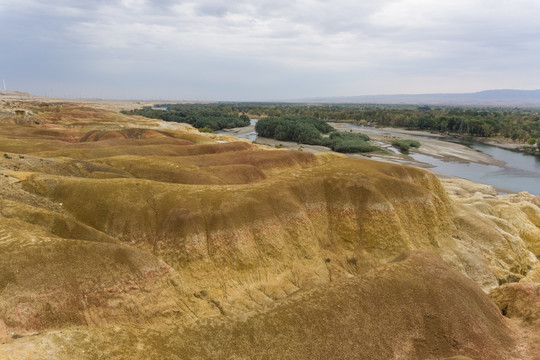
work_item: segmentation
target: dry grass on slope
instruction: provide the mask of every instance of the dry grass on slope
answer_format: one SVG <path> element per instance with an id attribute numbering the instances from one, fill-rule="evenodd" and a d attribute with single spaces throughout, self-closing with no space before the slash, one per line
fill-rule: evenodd
<path id="1" fill-rule="evenodd" d="M 467 355 L 478 359 L 510 355 L 513 344 L 497 310 L 474 285 L 449 270 L 431 255 L 421 253 L 368 272 L 410 249 L 427 249 L 440 254 L 443 259 L 486 289 L 521 278 L 532 282 L 539 269 L 534 253 L 538 247 L 540 210 L 534 200 L 520 195 L 514 198 L 483 195 L 450 200 L 438 179 L 429 172 L 404 166 L 291 151 L 265 150 L 245 142 L 220 143 L 202 135 L 179 131 L 175 125 L 157 130 L 156 122 L 68 104 L 56 106 L 34 106 L 29 114 L 0 124 L 0 149 L 7 155 L 0 158 L 0 252 L 0 330 L 5 338 L 12 331 L 23 333 L 60 328 L 64 330 L 18 340 L 9 345 L 12 356 L 20 346 L 30 345 L 53 358 L 107 357 L 132 358 L 227 357 L 279 357 L 404 358 Z M 185 330 L 184 325 L 198 317 L 204 320 Z M 67 327 L 83 325 L 98 326 L 77 330 Z"/>
<path id="2" fill-rule="evenodd" d="M 128 124 L 133 124 L 135 118 L 139 124 L 151 124 L 156 122 L 140 117 L 130 117 L 114 111 L 106 110 L 74 103 L 62 102 L 51 103 L 34 101 L 9 101 L 0 103 L 0 110 L 4 109 L 9 111 L 17 108 L 21 114 L 0 118 L 0 123 L 6 124 L 31 125 L 38 125 L 43 128 L 60 128 L 62 127 L 74 129 L 118 129 Z"/>
<path id="3" fill-rule="evenodd" d="M 183 292 L 182 281 L 169 266 L 147 253 L 130 248 L 124 245 L 59 238 L 37 227 L 17 220 L 0 218 L 0 308 L 0 342 L 8 340 L 13 332 L 20 335 L 44 330 L 76 325 L 89 325 L 93 326 L 134 322 L 147 324 L 165 319 L 169 321 L 190 322 L 195 318 L 189 306 L 197 307 L 194 300 L 190 306 L 184 302 L 188 295 Z"/>
<path id="4" fill-rule="evenodd" d="M 240 185 L 185 185 L 126 178 L 105 180 L 33 175 L 23 181 L 23 188 L 62 204 L 64 209 L 85 224 L 154 254 L 179 271 L 195 293 L 203 291 L 222 304 L 224 311 L 258 307 L 273 299 L 282 298 L 299 289 L 361 273 L 411 248 L 439 249 L 450 230 L 447 199 L 435 177 L 424 171 L 395 165 L 348 159 L 338 159 L 321 165 L 294 168 L 256 183 Z M 400 171 L 402 178 L 393 175 Z M 285 155 L 291 152 L 275 151 Z"/>
<path id="5" fill-rule="evenodd" d="M 223 323 L 209 324 L 179 332 L 178 336 L 169 338 L 167 345 L 182 349 L 180 358 L 254 358 L 258 357 L 278 359 L 414 359 L 439 358 L 458 355 L 466 355 L 476 359 L 519 358 L 512 350 L 514 342 L 501 314 L 488 298 L 473 282 L 449 268 L 439 257 L 427 252 L 413 252 L 400 257 L 396 261 L 375 269 L 365 275 L 314 290 L 288 300 L 265 313 L 229 324 Z"/>
<path id="6" fill-rule="evenodd" d="M 23 222 L 38 226 L 56 236 L 66 239 L 76 239 L 108 243 L 118 243 L 118 240 L 108 235 L 78 221 L 70 215 L 61 211 L 61 207 L 59 204 L 56 209 L 34 206 L 15 201 L 0 198 L 0 216 L 10 219 L 17 219 Z"/>
<path id="7" fill-rule="evenodd" d="M 44 157 L 68 157 L 74 159 L 88 160 L 121 155 L 148 156 L 189 156 L 238 151 L 249 149 L 251 145 L 244 142 L 221 144 L 199 144 L 190 146 L 189 144 L 182 145 L 162 143 L 141 146 L 141 144 L 131 145 L 123 145 L 102 147 L 99 142 L 83 143 L 85 146 L 80 146 L 66 147 L 61 150 L 57 150 L 41 152 L 32 152 L 33 155 Z"/>
<path id="8" fill-rule="evenodd" d="M 163 131 L 159 131 L 147 129 L 135 128 L 131 128 L 129 129 L 125 129 L 113 131 L 103 131 L 96 130 L 87 132 L 80 140 L 80 142 L 101 141 L 107 140 L 128 139 L 148 139 L 168 137 L 174 138 L 173 134 Z"/>
<path id="9" fill-rule="evenodd" d="M 188 327 L 172 328 L 166 326 L 147 328 L 136 326 L 79 330 L 69 329 L 62 334 L 46 334 L 33 339 L 25 338 L 3 350 L 4 354 L 19 355 L 30 350 L 48 352 L 51 359 L 92 359 L 99 355 L 111 359 L 356 359 L 440 359 L 450 357 L 482 359 L 523 359 L 517 349 L 509 327 L 497 308 L 473 282 L 451 269 L 435 255 L 427 252 L 411 252 L 362 276 L 340 281 L 305 292 L 300 292 L 262 312 L 229 319 L 202 320 Z"/>
<path id="10" fill-rule="evenodd" d="M 191 126 L 176 124 L 175 129 L 183 129 L 187 131 L 156 129 L 161 122 L 141 117 L 126 116 L 115 112 L 67 103 L 59 103 L 55 104 L 26 102 L 22 103 L 9 103 L 1 102 L 0 111 L 4 108 L 20 107 L 27 115 L 0 118 L 0 151 L 22 154 L 29 154 L 33 152 L 54 150 L 59 151 L 58 156 L 62 156 L 62 150 L 85 148 L 121 146 L 160 145 L 181 145 L 211 143 L 216 141 L 195 132 Z M 63 155 L 69 157 L 69 151 Z"/>
<path id="11" fill-rule="evenodd" d="M 290 171 L 302 167 L 309 167 L 317 164 L 318 160 L 313 154 L 298 152 L 257 150 L 253 147 L 245 143 L 238 143 L 241 147 L 232 147 L 221 144 L 216 146 L 228 151 L 209 154 L 167 157 L 151 156 L 118 156 L 98 159 L 94 162 L 126 172 L 137 178 L 182 184 L 219 184 L 223 185 L 230 184 L 245 184 L 265 180 L 268 174 Z"/>

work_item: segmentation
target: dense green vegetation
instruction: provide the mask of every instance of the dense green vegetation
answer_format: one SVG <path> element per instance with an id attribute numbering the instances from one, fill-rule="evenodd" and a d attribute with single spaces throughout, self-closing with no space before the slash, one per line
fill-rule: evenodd
<path id="1" fill-rule="evenodd" d="M 172 121 L 187 122 L 199 128 L 206 127 L 215 130 L 223 128 L 248 125 L 248 117 L 265 118 L 283 118 L 288 116 L 309 117 L 324 121 L 351 122 L 360 125 L 385 126 L 441 132 L 453 135 L 476 137 L 494 137 L 499 136 L 529 144 L 527 151 L 536 154 L 540 154 L 540 109 L 500 108 L 444 107 L 385 105 L 330 104 L 325 105 L 270 103 L 216 103 L 214 104 L 177 105 L 163 105 L 168 111 L 153 110 L 149 108 L 135 110 L 130 113 Z M 291 140 L 306 143 L 312 143 L 319 140 L 319 136 L 313 131 L 304 129 L 301 141 Z M 287 136 L 279 131 L 277 137 Z"/>
<path id="2" fill-rule="evenodd" d="M 312 117 L 302 116 L 286 116 L 276 118 L 272 117 L 260 119 L 256 124 L 255 129 L 259 136 L 284 141 L 293 141 L 299 143 L 314 145 L 318 145 L 322 144 L 322 138 L 321 134 L 326 134 L 334 130 L 333 128 L 324 121 Z"/>
<path id="3" fill-rule="evenodd" d="M 436 107 L 421 106 L 417 107 L 409 106 L 342 105 L 246 105 L 238 104 L 238 110 L 252 114 L 262 116 L 295 114 L 312 116 L 327 121 L 350 121 L 359 124 L 382 126 L 387 126 L 425 130 L 479 137 L 489 137 L 498 135 L 515 140 L 526 141 L 530 138 L 536 139 L 540 138 L 540 111 L 536 109 L 476 108 Z"/>
<path id="4" fill-rule="evenodd" d="M 296 115 L 286 115 L 275 117 L 266 117 L 259 120 L 255 128 L 259 136 L 284 141 L 293 141 L 301 144 L 320 145 L 329 147 L 334 151 L 348 153 L 376 151 L 380 148 L 370 144 L 368 135 L 338 132 L 325 121 L 310 116 Z M 126 114 L 139 115 L 151 118 L 161 119 L 165 121 L 181 122 L 190 124 L 204 132 L 220 130 L 219 129 L 246 126 L 250 124 L 249 117 L 245 114 L 238 115 L 239 113 L 223 107 L 218 104 L 198 105 L 159 105 L 155 108 L 147 107 L 129 111 L 122 111 Z M 330 136 L 325 137 L 321 135 L 330 133 Z"/>
<path id="5" fill-rule="evenodd" d="M 380 149 L 369 143 L 369 137 L 363 134 L 342 132 L 338 132 L 324 121 L 316 118 L 304 116 L 290 116 L 264 118 L 259 120 L 255 128 L 259 136 L 284 141 L 293 141 L 298 143 L 314 145 L 320 145 L 330 147 L 333 151 L 345 153 L 370 152 Z M 329 137 L 323 137 L 322 134 L 330 133 Z"/>
<path id="6" fill-rule="evenodd" d="M 400 151 L 404 153 L 408 153 L 409 149 L 412 147 L 416 148 L 420 147 L 420 143 L 419 142 L 415 140 L 410 140 L 398 139 L 393 141 L 392 140 L 392 145 L 400 149 Z"/>
<path id="7" fill-rule="evenodd" d="M 374 151 L 379 150 L 379 148 L 369 143 L 370 138 L 367 135 L 358 133 L 336 132 L 332 132 L 329 137 L 323 139 L 322 144 L 329 147 L 334 151 L 344 153 L 357 153 L 370 152 Z"/>
<path id="8" fill-rule="evenodd" d="M 445 107 L 382 105 L 331 104 L 327 105 L 292 104 L 250 103 L 217 103 L 201 105 L 174 105 L 174 107 L 189 108 L 203 108 L 213 112 L 228 114 L 246 114 L 253 117 L 278 117 L 290 115 L 299 115 L 308 116 L 327 121 L 346 121 L 375 126 L 389 126 L 405 128 L 410 128 L 479 137 L 501 136 L 525 142 L 531 138 L 540 140 L 540 110 L 536 109 L 501 108 Z"/>
<path id="9" fill-rule="evenodd" d="M 188 123 L 199 129 L 204 129 L 204 131 L 215 131 L 226 128 L 230 128 L 248 126 L 250 123 L 249 117 L 244 114 L 240 115 L 221 111 L 219 109 L 204 105 L 159 105 L 159 107 L 167 110 L 156 109 L 149 107 L 144 107 L 141 109 L 126 111 L 122 111 L 124 114 L 139 115 L 171 122 Z"/>

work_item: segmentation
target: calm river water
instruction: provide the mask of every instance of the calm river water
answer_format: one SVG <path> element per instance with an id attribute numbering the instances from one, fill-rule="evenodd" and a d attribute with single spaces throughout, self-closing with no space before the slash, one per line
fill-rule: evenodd
<path id="1" fill-rule="evenodd" d="M 526 191 L 535 195 L 540 195 L 540 157 L 516 152 L 488 145 L 473 142 L 459 141 L 453 138 L 439 138 L 427 135 L 407 135 L 389 130 L 385 130 L 348 124 L 353 129 L 367 133 L 376 133 L 399 137 L 421 140 L 427 138 L 434 140 L 458 142 L 489 155 L 495 159 L 505 162 L 503 166 L 484 165 L 475 163 L 463 163 L 452 161 L 444 161 L 431 156 L 417 153 L 410 154 L 415 160 L 431 165 L 431 169 L 437 172 L 470 180 L 494 186 L 500 189 L 517 192 Z M 253 132 L 238 134 L 224 130 L 223 133 L 251 140 L 256 140 L 257 134 Z M 257 120 L 252 119 L 251 122 L 254 126 Z"/>
<path id="2" fill-rule="evenodd" d="M 444 161 L 431 156 L 417 153 L 412 153 L 409 155 L 416 160 L 431 165 L 431 169 L 440 173 L 467 179 L 477 182 L 491 185 L 501 189 L 518 192 L 522 191 L 526 191 L 532 194 L 540 195 L 540 157 L 521 153 L 489 145 L 479 143 L 463 141 L 452 138 L 439 138 L 427 135 L 412 135 L 406 134 L 406 138 L 416 139 L 421 142 L 423 138 L 428 138 L 434 140 L 457 142 L 489 155 L 495 159 L 505 162 L 504 166 L 485 165 L 474 163 L 463 163 L 452 161 Z M 404 134 L 375 128 L 358 126 L 349 123 L 350 127 L 362 132 L 384 134 L 397 137 L 404 137 Z"/>

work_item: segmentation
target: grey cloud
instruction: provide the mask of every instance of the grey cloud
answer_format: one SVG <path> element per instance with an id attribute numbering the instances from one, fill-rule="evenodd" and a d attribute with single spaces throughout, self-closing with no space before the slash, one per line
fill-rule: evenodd
<path id="1" fill-rule="evenodd" d="M 445 91 L 445 80 L 455 88 L 463 85 L 463 91 L 475 90 L 471 78 L 478 84 L 492 84 L 494 75 L 499 73 L 500 87 L 515 87 L 530 83 L 540 57 L 539 19 L 540 4 L 525 0 L 518 6 L 507 0 L 482 1 L 462 0 L 441 3 L 424 0 L 389 0 L 373 1 L 339 0 L 333 2 L 313 0 L 241 0 L 232 2 L 219 0 L 134 0 L 118 1 L 21 0 L 0 6 L 0 27 L 9 29 L 9 36 L 0 36 L 0 45 L 9 55 L 0 58 L 0 68 L 15 77 L 28 79 L 35 78 L 45 83 L 56 82 L 72 89 L 81 86 L 65 85 L 77 81 L 99 91 L 100 85 L 121 96 L 123 92 L 149 94 L 160 89 L 189 98 L 190 91 L 199 98 L 217 98 L 255 96 L 271 98 L 337 95 L 351 95 L 374 92 L 404 92 L 408 89 Z M 133 83 L 129 76 L 145 77 L 146 88 L 124 86 Z M 258 84 L 240 80 L 247 77 Z"/>
<path id="2" fill-rule="evenodd" d="M 225 3 L 221 2 L 212 2 L 214 3 L 206 2 L 201 2 L 196 7 L 196 14 L 200 16 L 209 16 L 222 17 L 227 14 L 229 10 Z"/>

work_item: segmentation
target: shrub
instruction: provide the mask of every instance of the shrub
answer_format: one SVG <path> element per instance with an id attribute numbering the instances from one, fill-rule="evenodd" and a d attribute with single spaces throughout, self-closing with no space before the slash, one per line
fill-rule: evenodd
<path id="1" fill-rule="evenodd" d="M 370 152 L 378 150 L 378 147 L 373 145 L 368 142 L 360 140 L 342 140 L 336 142 L 332 147 L 333 151 L 344 153 L 359 153 Z"/>
<path id="2" fill-rule="evenodd" d="M 329 137 L 323 139 L 322 144 L 329 147 L 334 151 L 344 153 L 358 153 L 369 152 L 374 151 L 379 149 L 379 148 L 369 143 L 370 138 L 366 134 L 347 132 L 332 132 Z"/>
<path id="3" fill-rule="evenodd" d="M 392 145 L 400 149 L 400 151 L 404 153 L 408 153 L 409 149 L 412 147 L 416 148 L 420 147 L 420 143 L 418 141 L 414 140 L 409 140 L 400 139 L 392 141 Z"/>
<path id="4" fill-rule="evenodd" d="M 292 141 L 306 144 L 317 145 L 321 143 L 321 133 L 327 133 L 334 129 L 324 121 L 310 117 L 304 116 L 286 116 L 277 118 L 271 117 L 258 120 L 255 129 L 259 136 L 264 137 L 271 138 L 282 141 Z"/>
<path id="5" fill-rule="evenodd" d="M 370 140 L 369 136 L 366 135 L 361 133 L 343 132 L 334 132 L 329 135 L 331 140 L 352 140 L 356 141 L 360 140 L 364 141 L 368 141 Z"/>

